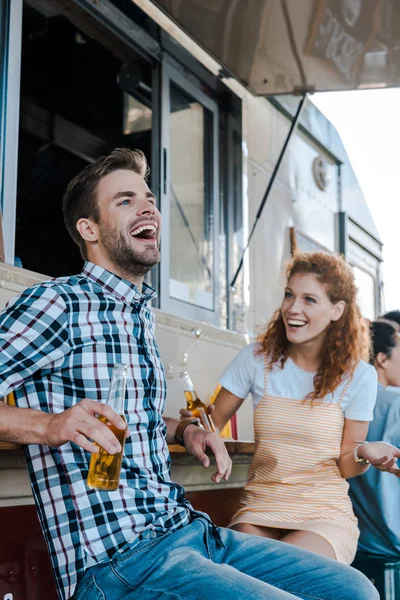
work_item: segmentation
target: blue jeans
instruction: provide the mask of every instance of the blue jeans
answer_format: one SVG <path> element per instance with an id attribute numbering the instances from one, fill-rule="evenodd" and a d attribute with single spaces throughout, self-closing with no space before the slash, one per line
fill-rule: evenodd
<path id="1" fill-rule="evenodd" d="M 214 526 L 204 518 L 198 518 L 177 531 L 158 536 L 154 531 L 146 531 L 133 546 L 110 561 L 89 568 L 79 584 L 72 600 L 256 600 L 264 598 L 270 600 L 289 600 L 298 598 L 311 600 L 379 600 L 379 595 L 367 578 L 359 572 L 335 561 L 285 543 Z"/>

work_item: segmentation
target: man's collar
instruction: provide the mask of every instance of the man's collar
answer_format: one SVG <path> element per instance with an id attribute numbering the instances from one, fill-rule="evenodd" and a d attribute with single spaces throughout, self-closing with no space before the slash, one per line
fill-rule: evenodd
<path id="1" fill-rule="evenodd" d="M 142 286 L 142 293 L 140 293 L 136 285 L 93 263 L 87 261 L 83 266 L 82 275 L 104 288 L 107 292 L 112 294 L 122 301 L 127 304 L 137 303 L 146 303 L 157 297 L 157 293 L 151 287 L 144 283 Z"/>

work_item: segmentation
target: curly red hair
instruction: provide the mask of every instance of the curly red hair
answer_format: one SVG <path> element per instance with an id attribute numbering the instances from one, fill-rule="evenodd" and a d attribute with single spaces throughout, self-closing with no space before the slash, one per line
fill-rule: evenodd
<path id="1" fill-rule="evenodd" d="M 345 308 L 342 317 L 337 321 L 332 321 L 326 331 L 326 341 L 323 347 L 319 368 L 314 379 L 314 390 L 306 397 L 312 400 L 321 399 L 334 391 L 345 377 L 351 378 L 357 365 L 361 359 L 368 360 L 369 356 L 369 341 L 368 330 L 362 317 L 356 300 L 357 290 L 352 269 L 343 257 L 319 252 L 321 253 L 297 253 L 288 266 L 286 272 L 288 282 L 295 274 L 313 274 L 324 288 L 330 300 L 334 304 L 340 301 L 345 301 Z M 258 353 L 267 356 L 268 366 L 271 370 L 273 365 L 279 361 L 282 368 L 288 357 L 289 343 L 280 309 L 278 309 L 269 323 L 265 332 L 257 339 L 261 346 Z"/>

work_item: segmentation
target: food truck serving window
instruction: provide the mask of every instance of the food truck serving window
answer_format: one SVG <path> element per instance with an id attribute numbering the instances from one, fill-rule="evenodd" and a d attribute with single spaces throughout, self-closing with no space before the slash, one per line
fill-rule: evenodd
<path id="1" fill-rule="evenodd" d="M 159 293 L 159 309 L 229 327 L 228 299 L 222 307 L 220 299 L 227 286 L 229 257 L 239 253 L 231 249 L 243 243 L 235 233 L 241 231 L 241 180 L 232 173 L 241 168 L 240 161 L 229 159 L 241 152 L 241 102 L 220 81 L 180 47 L 178 59 L 174 55 L 177 43 L 168 47 L 166 35 L 150 34 L 152 27 L 142 28 L 146 16 L 131 2 L 104 0 L 100 4 L 74 0 L 70 2 L 45 0 L 0 0 L 0 8 L 20 6 L 19 19 L 0 21 L 4 29 L 1 47 L 6 67 L 19 53 L 10 54 L 8 38 L 20 47 L 21 63 L 13 67 L 12 103 L 3 92 L 0 98 L 7 110 L 0 123 L 4 128 L 12 111 L 16 112 L 7 130 L 14 155 L 9 160 L 3 183 L 3 197 L 8 199 L 4 207 L 7 261 L 30 271 L 53 277 L 79 272 L 83 264 L 79 249 L 67 235 L 62 216 L 62 197 L 68 183 L 84 166 L 118 146 L 137 148 L 145 152 L 150 168 L 150 185 L 156 194 L 163 219 L 161 264 L 152 270 L 147 280 Z M 233 209 L 227 198 L 235 198 L 235 220 L 231 213 Z M 2 68 L 4 92 L 7 69 Z M 220 145 L 226 150 L 219 159 L 218 150 Z"/>

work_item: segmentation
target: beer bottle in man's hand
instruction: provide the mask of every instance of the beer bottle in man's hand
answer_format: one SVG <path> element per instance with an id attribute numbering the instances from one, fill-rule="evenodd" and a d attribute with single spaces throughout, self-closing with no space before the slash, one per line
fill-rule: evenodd
<path id="1" fill-rule="evenodd" d="M 106 423 L 117 438 L 121 446 L 121 451 L 116 454 L 110 454 L 100 447 L 97 453 L 92 454 L 89 470 L 87 482 L 88 487 L 101 490 L 112 491 L 118 489 L 126 433 L 126 429 L 122 430 L 109 423 L 106 417 L 98 416 L 100 420 Z M 127 370 L 127 366 L 122 364 L 116 364 L 113 369 L 111 382 L 106 403 L 125 421 L 124 413 L 124 405 L 126 385 Z"/>
<path id="2" fill-rule="evenodd" d="M 204 428 L 210 431 L 216 432 L 214 424 L 211 417 L 208 413 L 207 407 L 199 398 L 194 389 L 194 387 L 188 373 L 185 371 L 179 374 L 179 378 L 183 385 L 184 393 L 187 403 L 187 409 L 191 411 L 193 416 L 199 419 Z"/>

